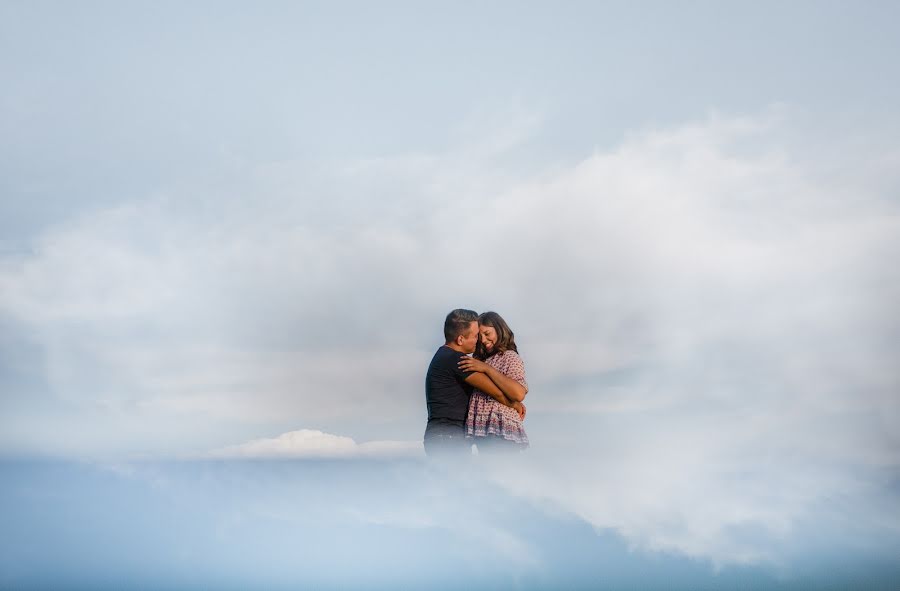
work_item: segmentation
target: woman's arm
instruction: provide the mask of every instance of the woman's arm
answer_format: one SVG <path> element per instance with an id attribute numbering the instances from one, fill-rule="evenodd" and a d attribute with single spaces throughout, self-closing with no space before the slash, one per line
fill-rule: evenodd
<path id="1" fill-rule="evenodd" d="M 507 376 L 495 368 L 484 362 L 470 357 L 465 357 L 460 360 L 459 365 L 460 369 L 467 371 L 472 371 L 484 373 L 499 389 L 505 397 L 514 402 L 522 402 L 528 391 L 527 387 L 515 380 Z"/>

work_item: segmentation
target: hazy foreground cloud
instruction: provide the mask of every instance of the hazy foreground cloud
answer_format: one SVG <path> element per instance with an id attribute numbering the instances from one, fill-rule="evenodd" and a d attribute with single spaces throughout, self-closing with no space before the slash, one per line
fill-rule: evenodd
<path id="1" fill-rule="evenodd" d="M 804 588 L 900 588 L 900 264 L 900 88 L 896 76 L 898 3 L 612 3 L 489 5 L 468 9 L 268 2 L 264 5 L 0 2 L 0 511 L 0 587 L 81 587 L 338 588 L 458 587 L 460 573 L 485 588 L 666 588 L 694 568 L 680 588 Z M 423 460 L 424 376 L 448 310 L 459 307 L 499 311 L 513 326 L 528 375 L 528 451 L 517 461 L 491 465 L 487 454 L 454 471 Z"/>

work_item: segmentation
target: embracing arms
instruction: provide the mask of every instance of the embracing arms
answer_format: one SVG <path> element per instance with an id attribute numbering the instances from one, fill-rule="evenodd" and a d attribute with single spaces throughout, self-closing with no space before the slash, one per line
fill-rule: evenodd
<path id="1" fill-rule="evenodd" d="M 479 372 L 472 375 L 484 374 L 502 393 L 506 398 L 513 402 L 523 402 L 528 391 L 527 387 L 498 370 L 485 362 L 468 357 L 460 359 L 459 366 L 461 370 Z M 497 397 L 489 393 L 479 386 L 475 386 L 481 390 L 495 398 Z M 498 399 L 501 403 L 504 401 Z"/>
<path id="2" fill-rule="evenodd" d="M 517 411 L 521 419 L 524 419 L 525 413 L 525 408 L 521 401 L 509 399 L 502 390 L 492 380 L 487 374 L 476 371 L 465 379 L 466 382 L 504 405 L 512 408 Z"/>

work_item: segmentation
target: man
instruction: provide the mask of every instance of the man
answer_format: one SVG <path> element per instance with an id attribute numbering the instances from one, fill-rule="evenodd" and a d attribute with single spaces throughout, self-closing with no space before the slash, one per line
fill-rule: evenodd
<path id="1" fill-rule="evenodd" d="M 459 359 L 474 352 L 479 338 L 478 314 L 472 310 L 456 309 L 447 314 L 444 325 L 445 344 L 438 349 L 431 362 L 426 375 L 426 401 L 428 413 L 428 420 L 424 436 L 425 451 L 430 456 L 441 454 L 464 455 L 470 453 L 470 446 L 465 437 L 465 423 L 471 392 L 476 388 L 507 406 L 515 409 L 524 417 L 524 406 L 507 398 L 485 373 L 463 371 L 458 367 Z"/>

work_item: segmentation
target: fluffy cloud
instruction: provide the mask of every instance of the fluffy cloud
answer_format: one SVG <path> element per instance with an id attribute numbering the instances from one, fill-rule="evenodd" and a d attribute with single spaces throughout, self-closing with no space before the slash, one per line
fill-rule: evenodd
<path id="1" fill-rule="evenodd" d="M 211 452 L 208 456 L 222 458 L 327 458 L 423 456 L 422 443 L 414 441 L 371 441 L 360 444 L 349 437 L 330 434 L 315 430 L 303 429 L 282 434 L 274 438 L 257 439 L 241 444 L 227 447 Z"/>

